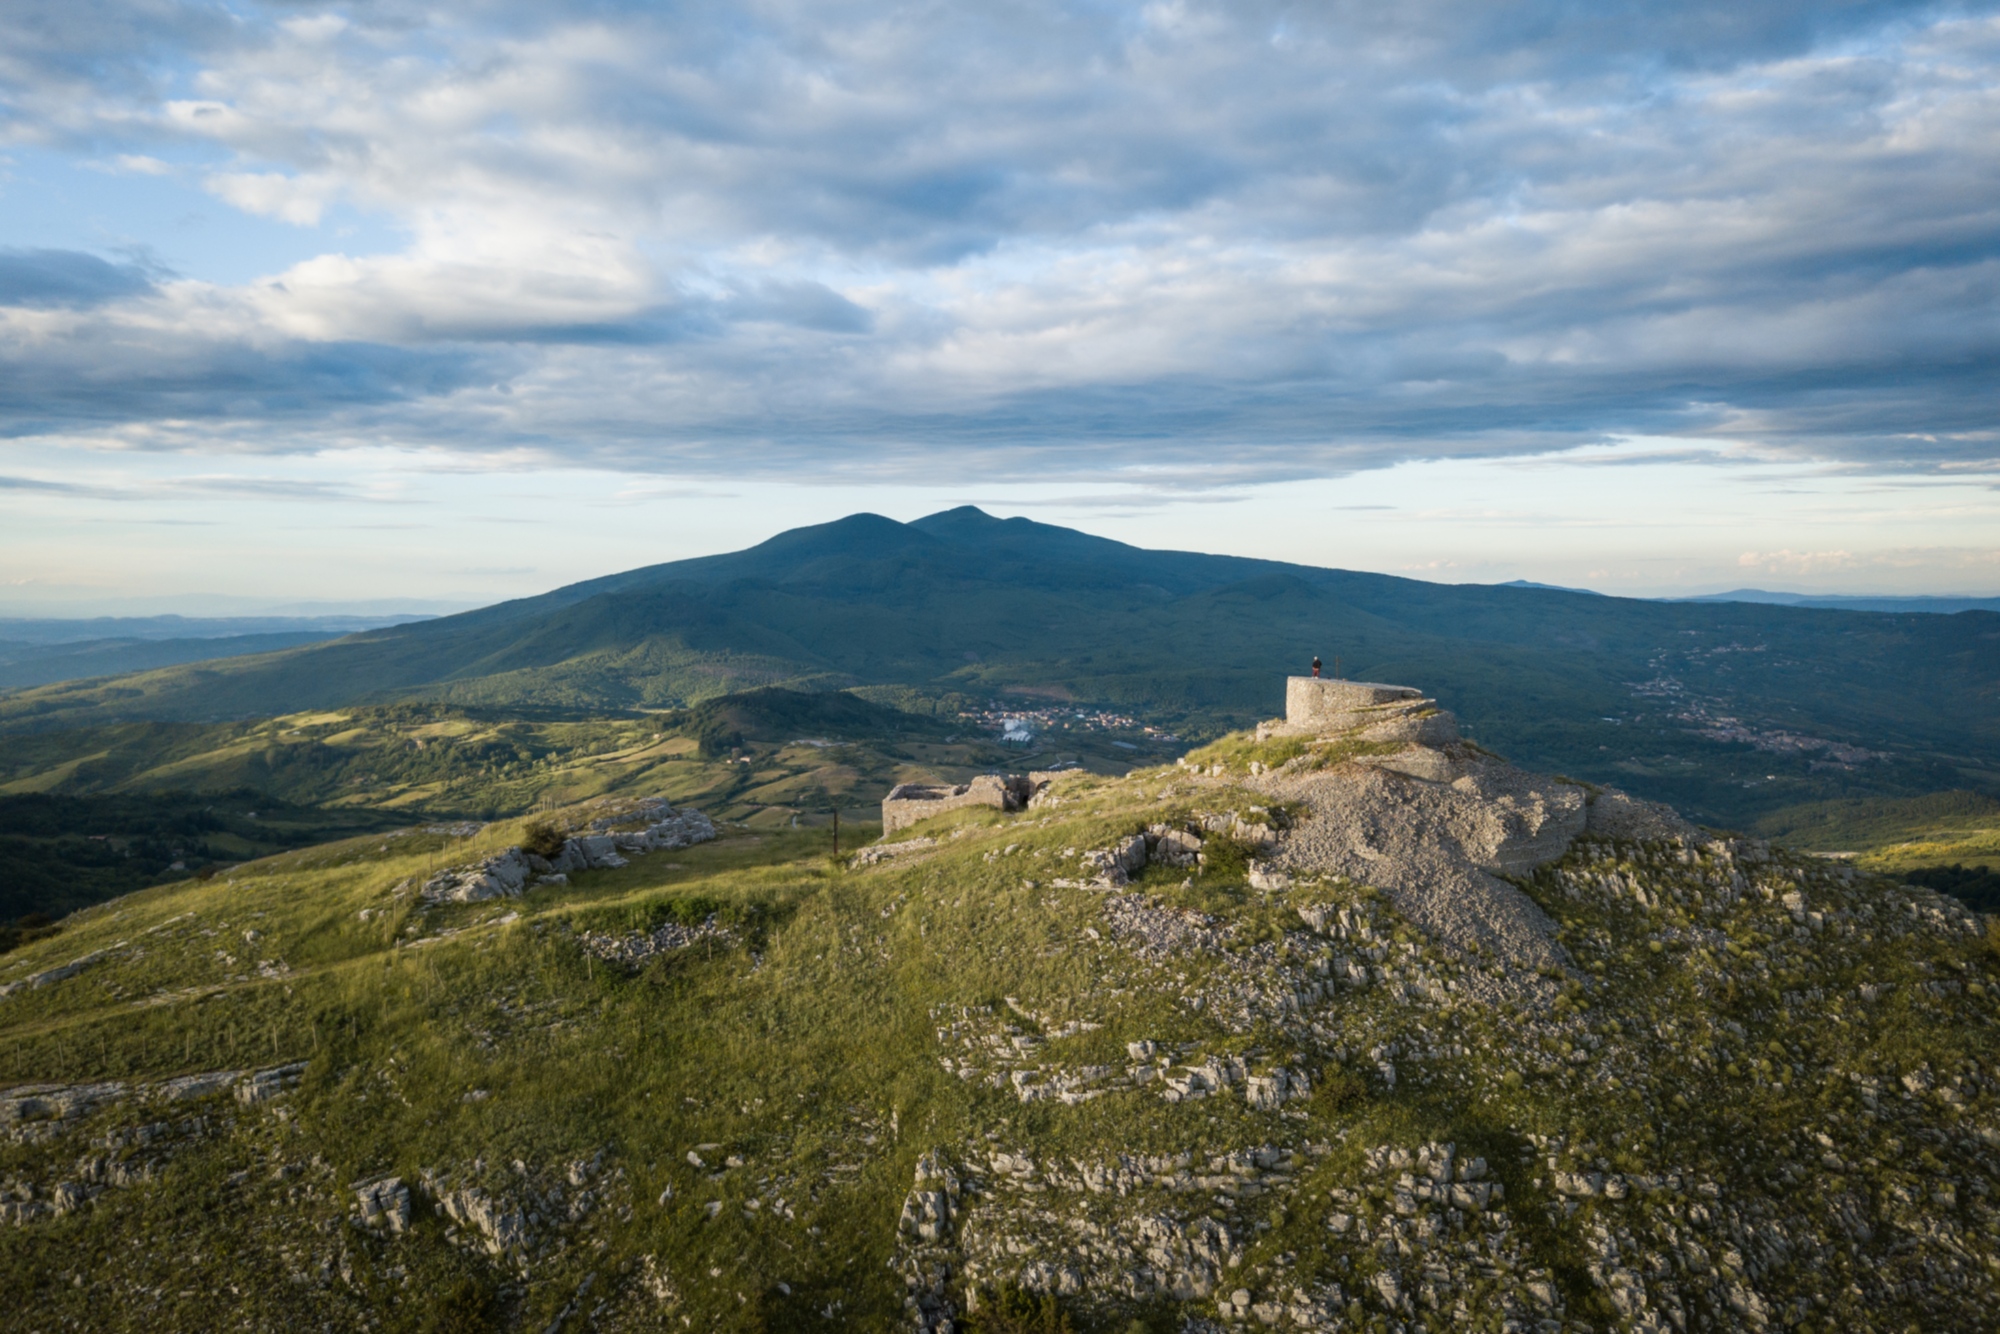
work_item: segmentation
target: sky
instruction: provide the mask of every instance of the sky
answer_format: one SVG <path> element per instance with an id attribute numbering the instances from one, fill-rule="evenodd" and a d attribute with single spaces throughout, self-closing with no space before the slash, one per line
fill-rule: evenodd
<path id="1" fill-rule="evenodd" d="M 1130 541 L 1477 583 L 1519 578 L 1649 596 L 1754 587 L 1849 593 L 2000 593 L 2000 6 L 1601 0 L 1597 3 L 845 3 L 218 3 L 213 0 L 12 0 L 0 10 L 0 615 L 478 604 L 636 565 L 746 546 L 785 528 L 869 510 L 905 520 L 966 502 Z"/>

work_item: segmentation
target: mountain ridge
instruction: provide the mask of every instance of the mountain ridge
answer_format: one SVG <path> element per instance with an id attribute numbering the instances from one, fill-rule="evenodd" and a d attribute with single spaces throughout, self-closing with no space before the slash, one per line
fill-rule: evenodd
<path id="1" fill-rule="evenodd" d="M 1873 615 L 1728 603 L 1660 603 L 1557 590 L 1451 585 L 1245 558 L 1142 548 L 963 506 L 905 524 L 870 513 L 780 534 L 743 551 L 642 567 L 461 614 L 367 632 L 298 650 L 0 695 L 0 729 L 67 727 L 120 718 L 222 720 L 402 699 L 434 699 L 487 708 L 621 710 L 675 707 L 765 684 L 811 689 L 889 686 L 993 698 L 1017 690 L 1142 710 L 1185 733 L 1212 735 L 1269 715 L 1269 682 L 1316 656 L 1355 672 L 1435 681 L 1446 704 L 1483 722 L 1494 745 L 1536 763 L 1625 782 L 1723 819 L 1759 793 L 1763 769 L 1798 784 L 1792 801 L 1880 789 L 1891 796 L 1952 787 L 2000 788 L 2000 616 Z M 1672 786 L 1690 778 L 1669 737 L 1697 750 L 1701 794 Z M 1825 762 L 1826 746 L 1894 759 Z M 1651 729 L 1638 750 L 1608 725 Z"/>

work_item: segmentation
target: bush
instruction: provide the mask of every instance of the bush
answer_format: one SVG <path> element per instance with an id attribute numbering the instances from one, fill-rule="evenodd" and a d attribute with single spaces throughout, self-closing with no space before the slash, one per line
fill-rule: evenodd
<path id="1" fill-rule="evenodd" d="M 971 1334 L 1074 1334 L 1074 1326 L 1054 1295 L 1032 1293 L 1011 1284 L 982 1291 L 978 1312 L 967 1317 L 962 1326 Z"/>
<path id="2" fill-rule="evenodd" d="M 443 1291 L 429 1309 L 423 1328 L 427 1334 L 483 1334 L 496 1326 L 493 1298 L 489 1291 L 472 1278 L 462 1277 Z"/>
<path id="3" fill-rule="evenodd" d="M 523 851 L 530 854 L 551 859 L 559 855 L 567 838 L 566 832 L 552 821 L 544 820 L 534 820 L 525 825 L 521 846 Z"/>
<path id="4" fill-rule="evenodd" d="M 725 759 L 744 744 L 741 731 L 718 719 L 703 725 L 697 733 L 698 753 L 702 759 Z"/>
<path id="5" fill-rule="evenodd" d="M 1901 873 L 1900 878 L 1907 882 L 1953 896 L 1974 911 L 1984 913 L 2000 913 L 2000 874 L 1987 865 L 1968 867 L 1961 864 L 1917 868 Z"/>
<path id="6" fill-rule="evenodd" d="M 62 930 L 61 924 L 53 921 L 45 914 L 38 912 L 29 912 L 8 925 L 0 925 L 0 953 L 5 953 L 27 943 L 57 934 Z"/>
<path id="7" fill-rule="evenodd" d="M 1356 1110 L 1370 1095 L 1365 1077 L 1355 1071 L 1329 1065 L 1323 1069 L 1312 1093 L 1312 1101 L 1318 1111 L 1330 1118 Z"/>

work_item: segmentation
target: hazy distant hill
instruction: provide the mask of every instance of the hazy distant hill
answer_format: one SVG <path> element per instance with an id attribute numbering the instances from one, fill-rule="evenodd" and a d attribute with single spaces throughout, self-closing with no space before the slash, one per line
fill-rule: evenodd
<path id="1" fill-rule="evenodd" d="M 44 644 L 0 640 L 0 687 L 26 687 L 126 674 L 227 657 L 265 653 L 326 641 L 338 635 L 322 631 L 236 635 L 228 637 L 168 639 L 111 638 Z"/>
<path id="2" fill-rule="evenodd" d="M 252 635 L 306 634 L 330 637 L 427 619 L 432 613 L 390 613 L 371 615 L 348 614 L 193 617 L 171 614 L 140 616 L 50 617 L 0 617 L 0 642 L 44 646 L 99 641 L 143 641 L 235 639 Z"/>
<path id="3" fill-rule="evenodd" d="M 25 687 L 146 671 L 187 663 L 280 650 L 323 641 L 359 631 L 425 619 L 423 615 L 393 614 L 373 616 L 345 615 L 193 618 L 176 615 L 73 618 L 0 618 L 0 688 Z"/>
<path id="4" fill-rule="evenodd" d="M 1948 614 L 1974 610 L 2000 613 L 2000 598 L 1929 596 L 1876 596 L 1799 594 L 1752 589 L 1740 589 L 1727 592 L 1685 599 L 1696 602 L 1742 602 L 1827 609 L 1878 612 Z"/>
<path id="5" fill-rule="evenodd" d="M 678 706 L 764 683 L 815 689 L 885 684 L 979 696 L 1012 691 L 1134 708 L 1203 736 L 1280 711 L 1282 677 L 1318 656 L 1350 675 L 1429 683 L 1444 703 L 1479 722 L 1481 742 L 1527 761 L 1634 788 L 1714 819 L 1838 796 L 2000 788 L 2000 615 L 1880 615 L 1728 602 L 1666 603 L 1522 587 L 1455 586 L 1242 558 L 1147 550 L 1021 519 L 1000 521 L 968 506 L 906 524 L 867 514 L 785 533 L 746 551 L 646 567 L 484 609 L 281 652 L 0 696 L 0 726 L 73 726 L 118 718 L 219 719 L 418 696 L 492 708 L 592 711 Z"/>

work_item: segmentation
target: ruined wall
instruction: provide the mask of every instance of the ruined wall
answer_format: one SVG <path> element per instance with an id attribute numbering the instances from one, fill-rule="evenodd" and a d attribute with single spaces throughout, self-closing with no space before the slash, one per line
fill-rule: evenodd
<path id="1" fill-rule="evenodd" d="M 1259 741 L 1275 736 L 1325 736 L 1377 724 L 1394 717 L 1430 709 L 1433 703 L 1412 687 L 1367 682 L 1295 676 L 1287 678 L 1287 717 L 1260 724 L 1256 734 Z"/>
<path id="2" fill-rule="evenodd" d="M 1339 728 L 1354 725 L 1348 716 L 1373 708 L 1422 698 L 1421 692 L 1413 687 L 1292 675 L 1287 681 L 1286 704 L 1286 722 L 1289 726 Z"/>
<path id="3" fill-rule="evenodd" d="M 956 786 L 900 784 L 889 793 L 882 803 L 884 836 L 945 811 L 971 806 L 984 806 L 1005 811 L 1021 810 L 1033 795 L 1034 785 L 1030 778 L 1019 775 L 989 775 L 976 776 L 970 783 Z"/>

